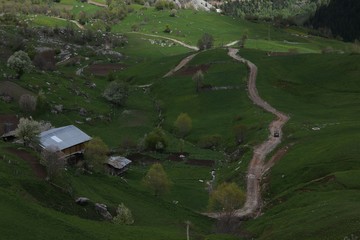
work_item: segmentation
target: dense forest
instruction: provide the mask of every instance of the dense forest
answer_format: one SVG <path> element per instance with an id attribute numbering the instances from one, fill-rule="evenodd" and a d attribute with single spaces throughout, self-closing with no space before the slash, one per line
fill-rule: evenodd
<path id="1" fill-rule="evenodd" d="M 356 39 L 360 39 L 360 0 L 333 0 L 327 5 L 325 5 L 319 8 L 314 15 L 309 21 L 309 25 L 310 25 L 314 28 L 319 30 L 323 35 L 327 35 L 329 37 L 341 37 L 345 41 L 353 41 Z"/>
<path id="2" fill-rule="evenodd" d="M 224 12 L 226 14 L 234 16 L 245 17 L 269 18 L 280 17 L 285 18 L 297 15 L 309 15 L 315 12 L 317 8 L 329 2 L 329 0 L 307 0 L 303 1 L 297 0 L 236 0 L 234 1 L 226 1 L 220 6 Z"/>

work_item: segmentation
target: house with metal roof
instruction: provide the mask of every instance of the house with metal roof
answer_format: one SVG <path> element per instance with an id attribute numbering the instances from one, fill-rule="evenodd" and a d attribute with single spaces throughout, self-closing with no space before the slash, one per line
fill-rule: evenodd
<path id="1" fill-rule="evenodd" d="M 58 149 L 64 153 L 65 157 L 68 157 L 79 153 L 83 153 L 85 147 L 85 143 L 93 139 L 74 125 L 69 125 L 63 127 L 50 129 L 41 133 L 39 137 L 40 142 L 40 146 L 43 148 L 54 147 Z"/>
<path id="2" fill-rule="evenodd" d="M 106 171 L 111 175 L 119 175 L 125 172 L 128 168 L 132 161 L 124 157 L 120 156 L 112 156 L 110 157 L 109 157 L 106 163 Z"/>

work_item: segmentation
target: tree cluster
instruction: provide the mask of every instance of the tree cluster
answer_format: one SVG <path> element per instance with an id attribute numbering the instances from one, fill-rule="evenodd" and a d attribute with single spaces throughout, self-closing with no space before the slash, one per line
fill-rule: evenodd
<path id="1" fill-rule="evenodd" d="M 356 0 L 333 0 L 327 5 L 321 6 L 315 13 L 313 17 L 309 20 L 308 25 L 313 27 L 318 30 L 318 33 L 326 37 L 341 37 L 345 41 L 353 41 L 360 38 L 360 1 Z"/>

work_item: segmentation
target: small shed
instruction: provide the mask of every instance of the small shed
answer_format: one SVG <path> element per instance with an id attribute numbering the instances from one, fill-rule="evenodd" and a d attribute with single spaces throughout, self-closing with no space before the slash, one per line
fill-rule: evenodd
<path id="1" fill-rule="evenodd" d="M 54 128 L 40 133 L 40 146 L 44 149 L 51 146 L 56 148 L 63 152 L 66 159 L 76 154 L 83 153 L 85 148 L 85 143 L 93 139 L 74 125 L 70 125 L 62 127 L 58 128 Z"/>
<path id="2" fill-rule="evenodd" d="M 106 165 L 106 171 L 111 175 L 120 175 L 127 171 L 132 161 L 124 157 L 120 156 L 112 156 L 110 157 L 109 157 L 105 165 Z"/>

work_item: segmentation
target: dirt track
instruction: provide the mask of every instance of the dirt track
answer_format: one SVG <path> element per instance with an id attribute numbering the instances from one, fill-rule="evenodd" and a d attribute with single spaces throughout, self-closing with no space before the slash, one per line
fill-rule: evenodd
<path id="1" fill-rule="evenodd" d="M 162 36 L 158 35 L 149 34 L 136 32 L 130 32 L 128 33 L 135 34 L 139 34 L 141 35 L 153 37 L 166 39 L 174 42 L 180 45 L 193 50 L 198 51 L 199 49 L 198 47 L 189 45 L 176 39 Z"/>
<path id="2" fill-rule="evenodd" d="M 229 48 L 228 55 L 238 61 L 245 63 L 249 67 L 248 87 L 249 97 L 254 103 L 267 111 L 272 113 L 277 116 L 277 119 L 270 123 L 269 127 L 270 133 L 271 133 L 266 141 L 254 148 L 253 156 L 250 162 L 247 173 L 247 186 L 246 201 L 244 207 L 235 211 L 234 217 L 243 218 L 255 217 L 260 213 L 261 207 L 261 189 L 260 182 L 265 169 L 264 162 L 266 155 L 275 149 L 275 148 L 281 141 L 283 125 L 288 121 L 289 117 L 277 110 L 261 99 L 256 88 L 257 67 L 251 62 L 236 55 L 238 51 L 237 49 Z M 213 218 L 221 218 L 225 214 L 220 212 L 214 213 L 206 213 L 206 215 Z M 278 131 L 280 135 L 279 137 L 274 137 L 274 131 Z"/>
<path id="3" fill-rule="evenodd" d="M 168 73 L 163 76 L 163 78 L 173 75 L 173 74 L 182 68 L 198 54 L 199 53 L 195 53 L 195 54 L 190 55 L 182 60 L 175 68 L 171 69 Z"/>

